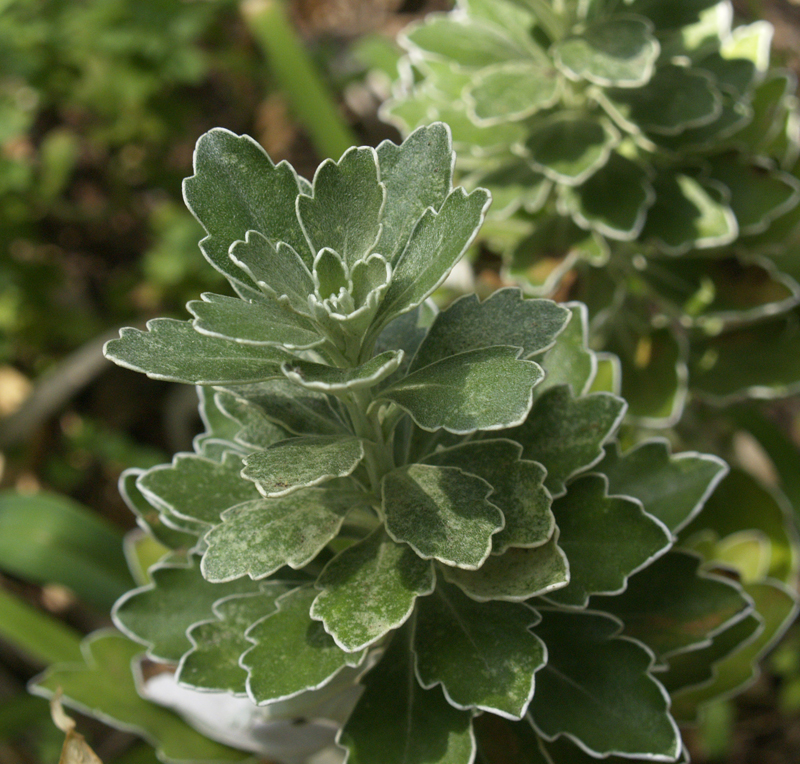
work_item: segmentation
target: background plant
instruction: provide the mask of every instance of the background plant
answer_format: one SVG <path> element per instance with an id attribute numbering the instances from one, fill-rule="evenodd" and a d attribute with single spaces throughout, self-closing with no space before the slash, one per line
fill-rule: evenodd
<path id="1" fill-rule="evenodd" d="M 404 30 L 399 39 L 408 52 L 394 98 L 385 106 L 384 115 L 404 131 L 437 117 L 450 123 L 461 155 L 459 169 L 464 182 L 490 187 L 496 200 L 485 234 L 487 245 L 504 256 L 507 276 L 540 293 L 552 292 L 569 272 L 563 289 L 590 304 L 594 344 L 617 353 L 623 365 L 622 384 L 633 414 L 646 424 L 669 424 L 680 416 L 689 380 L 696 393 L 719 402 L 745 395 L 768 397 L 790 393 L 797 385 L 795 316 L 791 309 L 798 299 L 794 248 L 786 239 L 797 224 L 798 182 L 795 173 L 800 145 L 794 75 L 770 65 L 771 26 L 763 21 L 734 27 L 731 3 L 613 2 L 561 3 L 470 0 L 448 14 L 434 14 Z M 742 365 L 739 350 L 748 344 L 758 348 L 759 361 Z"/>

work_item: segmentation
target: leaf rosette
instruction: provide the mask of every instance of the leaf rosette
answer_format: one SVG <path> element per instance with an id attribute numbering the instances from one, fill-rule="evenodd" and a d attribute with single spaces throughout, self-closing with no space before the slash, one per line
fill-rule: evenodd
<path id="1" fill-rule="evenodd" d="M 150 570 L 151 582 L 119 599 L 112 615 L 125 635 L 146 646 L 149 659 L 174 665 L 180 686 L 246 698 L 256 707 L 289 708 L 298 716 L 329 718 L 342 724 L 337 741 L 353 763 L 468 764 L 492 742 L 485 730 L 496 723 L 524 741 L 517 761 L 573 761 L 585 756 L 678 761 L 683 747 L 663 679 L 675 660 L 722 642 L 735 651 L 742 621 L 759 619 L 753 596 L 735 580 L 706 570 L 698 553 L 676 549 L 678 534 L 691 524 L 728 467 L 716 457 L 670 453 L 665 441 L 653 441 L 622 455 L 614 439 L 627 404 L 613 393 L 594 390 L 599 360 L 587 346 L 588 314 L 584 305 L 526 298 L 518 288 L 501 289 L 483 301 L 467 295 L 439 313 L 427 300 L 464 252 L 481 223 L 489 194 L 450 186 L 454 159 L 447 127 L 440 123 L 417 130 L 401 144 L 349 150 L 338 162 L 324 163 L 310 185 L 285 164 L 275 166 L 254 142 L 217 130 L 200 139 L 186 201 L 209 233 L 200 246 L 210 262 L 228 276 L 237 298 L 210 296 L 190 305 L 193 322 L 156 320 L 146 332 L 126 330 L 105 349 L 110 359 L 158 378 L 198 384 L 204 433 L 170 464 L 124 474 L 121 491 L 144 528 L 173 552 Z"/>
<path id="2" fill-rule="evenodd" d="M 393 96 L 383 107 L 383 117 L 405 132 L 436 117 L 450 124 L 460 156 L 458 170 L 466 187 L 482 186 L 493 192 L 493 209 L 482 234 L 486 243 L 504 256 L 507 276 L 535 294 L 551 294 L 566 273 L 577 269 L 581 276 L 572 295 L 589 303 L 598 342 L 622 357 L 623 390 L 632 414 L 646 425 L 669 425 L 680 416 L 687 387 L 695 372 L 727 368 L 729 332 L 789 310 L 800 301 L 797 266 L 785 243 L 800 221 L 800 136 L 794 75 L 769 67 L 772 26 L 762 21 L 734 28 L 729 0 L 680 4 L 667 1 L 520 3 L 509 0 L 461 0 L 450 13 L 434 13 L 408 27 L 399 38 L 407 52 Z M 724 397 L 777 396 L 798 388 L 798 375 L 787 385 L 779 358 L 797 356 L 796 344 L 787 336 L 771 365 L 758 364 L 757 380 L 731 378 Z M 694 388 L 707 396 L 706 384 Z"/>

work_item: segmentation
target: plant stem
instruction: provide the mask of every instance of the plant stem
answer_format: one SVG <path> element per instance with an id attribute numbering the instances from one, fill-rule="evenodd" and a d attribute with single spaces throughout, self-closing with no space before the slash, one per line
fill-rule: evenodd
<path id="1" fill-rule="evenodd" d="M 256 39 L 264 51 L 270 67 L 297 118 L 309 135 L 318 153 L 323 157 L 337 158 L 349 148 L 358 143 L 356 137 L 342 119 L 332 96 L 317 71 L 289 18 L 283 0 L 243 0 L 240 6 L 241 12 Z"/>

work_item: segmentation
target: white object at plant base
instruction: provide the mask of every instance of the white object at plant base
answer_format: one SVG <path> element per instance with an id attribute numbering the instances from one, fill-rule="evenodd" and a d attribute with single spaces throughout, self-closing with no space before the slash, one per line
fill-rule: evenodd
<path id="1" fill-rule="evenodd" d="M 264 706 L 256 706 L 249 698 L 226 693 L 202 692 L 180 686 L 171 672 L 158 674 L 147 680 L 138 682 L 141 696 L 175 711 L 197 730 L 211 739 L 267 757 L 283 764 L 342 764 L 345 751 L 334 746 L 335 736 L 354 706 L 364 688 L 354 684 L 354 676 L 345 670 L 329 685 L 288 700 Z"/>

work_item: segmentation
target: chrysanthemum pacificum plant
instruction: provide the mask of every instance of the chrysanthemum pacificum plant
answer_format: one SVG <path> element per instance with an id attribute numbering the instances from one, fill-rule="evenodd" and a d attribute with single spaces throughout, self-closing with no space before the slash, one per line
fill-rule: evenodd
<path id="1" fill-rule="evenodd" d="M 193 320 L 153 319 L 145 331 L 126 329 L 105 350 L 114 362 L 160 379 L 198 385 L 205 432 L 170 464 L 123 474 L 121 490 L 143 529 L 172 551 L 150 570 L 151 583 L 124 596 L 114 608 L 115 624 L 156 662 L 176 666 L 176 681 L 185 688 L 245 697 L 257 706 L 291 702 L 296 716 L 319 714 L 320 698 L 339 693 L 350 712 L 336 740 L 350 764 L 469 764 L 502 748 L 505 762 L 683 761 L 686 757 L 669 696 L 688 698 L 678 711 L 688 719 L 727 659 L 744 656 L 745 671 L 722 677 L 726 693 L 748 680 L 759 650 L 747 652 L 764 626 L 763 603 L 794 603 L 781 586 L 759 590 L 708 568 L 699 554 L 678 547 L 678 535 L 688 531 L 728 468 L 717 457 L 671 452 L 665 440 L 651 440 L 623 454 L 614 438 L 627 404 L 613 393 L 592 390 L 598 362 L 587 346 L 587 312 L 583 305 L 525 298 L 518 288 L 504 288 L 482 302 L 471 294 L 438 313 L 427 300 L 470 245 L 490 202 L 487 191 L 452 188 L 453 154 L 448 127 L 439 123 L 414 131 L 403 143 L 351 149 L 338 161 L 323 162 L 310 184 L 284 162 L 276 166 L 254 141 L 218 128 L 200 138 L 185 200 L 209 235 L 200 243 L 207 260 L 227 277 L 238 298 L 207 294 L 188 305 Z M 131 728 L 131 708 L 91 702 L 81 672 L 51 671 L 37 685 L 41 693 L 65 687 L 66 700 Z"/>
<path id="2" fill-rule="evenodd" d="M 794 75 L 770 66 L 771 25 L 763 21 L 734 28 L 731 2 L 654 0 L 518 0 L 459 0 L 453 12 L 432 14 L 408 27 L 399 38 L 407 52 L 393 99 L 384 106 L 384 116 L 405 132 L 437 118 L 450 124 L 459 156 L 458 172 L 465 186 L 490 188 L 495 201 L 484 234 L 486 243 L 505 257 L 507 277 L 542 295 L 557 288 L 566 273 L 580 273 L 572 293 L 590 305 L 594 343 L 618 354 L 623 364 L 623 391 L 634 415 L 647 424 L 670 424 L 680 416 L 689 377 L 696 392 L 721 402 L 744 394 L 770 398 L 797 389 L 800 376 L 800 335 L 792 308 L 798 301 L 800 265 L 785 241 L 799 220 L 797 166 L 800 138 Z M 747 344 L 759 345 L 759 364 L 741 365 L 740 348 Z"/>

